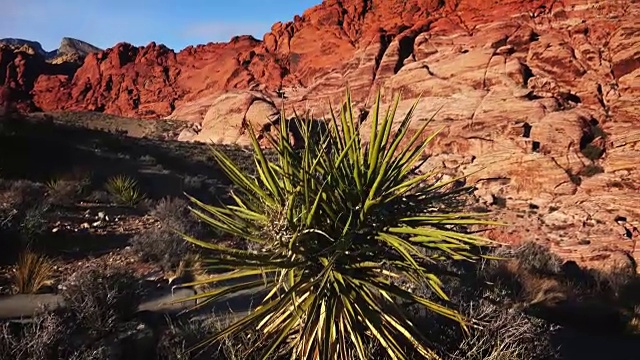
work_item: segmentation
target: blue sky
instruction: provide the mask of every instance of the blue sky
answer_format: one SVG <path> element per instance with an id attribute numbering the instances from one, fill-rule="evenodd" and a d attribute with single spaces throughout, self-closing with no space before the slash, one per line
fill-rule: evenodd
<path id="1" fill-rule="evenodd" d="M 66 36 L 81 39 L 102 48 L 111 47 L 122 40 L 137 45 L 145 45 L 152 41 L 164 44 L 176 50 L 192 45 L 210 42 L 227 41 L 234 35 L 250 34 L 261 40 L 272 24 L 278 21 L 286 22 L 292 20 L 295 14 L 301 15 L 307 8 L 319 4 L 322 0 L 118 0 L 0 0 L 0 38 L 11 37 L 39 41 L 45 50 L 52 50 L 58 47 L 61 38 Z"/>

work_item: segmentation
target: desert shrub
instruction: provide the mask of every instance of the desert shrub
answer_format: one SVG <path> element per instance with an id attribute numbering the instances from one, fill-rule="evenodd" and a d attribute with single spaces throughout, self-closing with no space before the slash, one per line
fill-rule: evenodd
<path id="1" fill-rule="evenodd" d="M 585 168 L 581 170 L 580 174 L 581 176 L 590 177 L 600 173 L 603 173 L 604 171 L 603 167 L 599 165 L 594 164 L 590 164 L 585 167 Z"/>
<path id="2" fill-rule="evenodd" d="M 162 265 L 166 270 L 174 269 L 193 247 L 189 242 L 185 241 L 178 232 L 193 235 L 199 235 L 199 224 L 189 211 L 186 201 L 178 198 L 164 198 L 159 201 L 150 213 L 153 216 L 160 221 L 160 226 L 137 234 L 131 240 L 131 245 L 134 250 L 143 260 L 156 262 Z"/>
<path id="3" fill-rule="evenodd" d="M 97 345 L 92 347 L 86 348 L 82 348 L 72 353 L 68 359 L 69 360 L 111 360 L 115 358 L 112 355 L 112 351 L 107 347 L 102 344 Z"/>
<path id="4" fill-rule="evenodd" d="M 599 159 L 603 156 L 604 152 L 604 149 L 596 145 L 592 144 L 587 144 L 581 151 L 582 154 L 588 159 L 594 161 Z"/>
<path id="5" fill-rule="evenodd" d="M 115 202 L 122 205 L 130 206 L 134 206 L 141 202 L 146 197 L 139 188 L 136 180 L 125 175 L 118 175 L 108 179 L 106 183 L 106 189 L 112 197 Z"/>
<path id="6" fill-rule="evenodd" d="M 87 200 L 99 203 L 107 203 L 111 201 L 111 197 L 109 193 L 105 191 L 99 190 L 94 190 L 87 196 Z"/>
<path id="7" fill-rule="evenodd" d="M 14 284 L 16 292 L 22 294 L 32 294 L 36 293 L 44 286 L 50 278 L 53 272 L 53 265 L 47 257 L 34 253 L 30 251 L 26 251 L 19 257 L 18 262 L 15 268 L 14 277 Z"/>
<path id="8" fill-rule="evenodd" d="M 0 359 L 9 359 L 13 358 L 13 352 L 16 346 L 17 340 L 15 335 L 14 335 L 9 322 L 0 322 Z"/>
<path id="9" fill-rule="evenodd" d="M 165 330 L 159 340 L 157 352 L 158 356 L 158 360 L 188 360 L 209 359 L 213 359 L 212 349 L 208 349 L 200 352 L 194 351 L 192 348 L 197 345 L 200 340 L 213 334 L 211 327 L 206 325 L 203 321 L 188 321 L 175 324 L 170 324 L 169 328 Z"/>
<path id="10" fill-rule="evenodd" d="M 183 178 L 183 185 L 186 192 L 189 192 L 198 191 L 202 189 L 205 182 L 207 180 L 205 176 L 201 175 L 195 176 L 188 176 L 188 175 Z"/>
<path id="11" fill-rule="evenodd" d="M 150 213 L 153 216 L 158 219 L 163 226 L 174 229 L 181 232 L 189 232 L 194 231 L 198 224 L 196 219 L 189 210 L 187 201 L 180 198 L 165 197 L 159 201 Z"/>
<path id="12" fill-rule="evenodd" d="M 142 290 L 138 279 L 130 272 L 121 268 L 115 268 L 104 272 L 94 269 L 86 269 L 75 274 L 65 285 L 62 295 L 70 316 L 77 325 L 91 334 L 96 335 L 107 334 L 117 329 L 120 324 L 130 319 L 136 312 L 142 296 Z"/>
<path id="13" fill-rule="evenodd" d="M 524 285 L 519 274 L 513 274 L 511 265 L 514 260 L 514 251 L 509 252 L 504 249 L 495 249 L 485 254 L 489 257 L 505 258 L 504 261 L 483 260 L 473 264 L 448 261 L 438 263 L 439 272 L 445 286 L 445 292 L 450 295 L 450 305 L 456 308 L 471 324 L 468 335 L 450 319 L 439 316 L 414 305 L 405 307 L 408 316 L 434 345 L 442 359 L 452 360 L 471 359 L 556 359 L 557 353 L 552 341 L 556 328 L 550 322 L 539 319 L 526 313 L 519 301 Z M 426 282 L 414 288 L 412 293 L 435 301 L 437 296 Z"/>
<path id="14" fill-rule="evenodd" d="M 0 180 L 0 199 L 14 209 L 21 211 L 34 206 L 41 200 L 45 192 L 42 186 L 36 183 L 26 180 Z"/>
<path id="15" fill-rule="evenodd" d="M 375 103 L 371 118 L 370 141 L 365 145 L 351 108 L 351 101 L 348 95 L 339 118 L 332 116 L 330 129 L 311 142 L 311 119 L 296 120 L 305 146 L 298 151 L 289 137 L 288 121 L 281 119 L 277 138 L 263 134 L 275 149 L 276 161 L 267 160 L 255 134 L 250 130 L 258 176 L 252 177 L 246 174 L 224 153 L 214 148 L 213 153 L 222 170 L 234 184 L 234 204 L 226 206 L 207 205 L 193 198 L 196 214 L 213 228 L 253 242 L 256 252 L 185 237 L 199 246 L 213 250 L 205 264 L 230 272 L 207 281 L 212 284 L 231 279 L 238 280 L 234 285 L 225 284 L 203 296 L 210 301 L 240 290 L 264 287 L 272 290 L 256 310 L 210 338 L 214 342 L 257 328 L 264 342 L 258 349 L 266 356 L 280 354 L 283 345 L 293 352 L 293 357 L 305 358 L 310 354 L 329 359 L 368 358 L 367 344 L 375 343 L 391 357 L 406 358 L 408 351 L 426 359 L 435 355 L 424 336 L 406 317 L 402 303 L 412 303 L 459 324 L 465 322 L 458 311 L 445 305 L 447 297 L 433 264 L 448 260 L 461 261 L 480 258 L 476 251 L 489 243 L 486 239 L 470 233 L 466 226 L 492 224 L 481 216 L 461 213 L 460 209 L 471 189 L 467 187 L 455 187 L 431 173 L 423 175 L 414 174 L 415 165 L 432 138 L 423 136 L 428 120 L 411 136 L 407 136 L 415 105 L 396 128 L 393 121 L 399 98 L 386 116 L 379 116 L 380 96 Z M 433 301 L 406 290 L 416 283 L 426 283 L 435 296 Z M 392 278 L 403 278 L 403 284 L 392 282 Z"/>
<path id="16" fill-rule="evenodd" d="M 455 351 L 445 358 L 452 360 L 543 360 L 559 359 L 558 350 L 551 340 L 556 327 L 545 321 L 525 314 L 515 309 L 492 304 L 486 301 L 481 300 L 476 303 L 470 303 L 464 312 L 466 316 L 475 320 L 477 326 L 472 329 L 470 336 L 462 339 Z"/>
<path id="17" fill-rule="evenodd" d="M 46 186 L 48 190 L 47 195 L 47 200 L 51 203 L 57 205 L 66 205 L 74 203 L 79 197 L 83 195 L 85 191 L 90 184 L 90 176 L 80 176 L 80 174 L 71 174 L 73 175 L 62 177 L 55 177 L 46 182 Z"/>
<path id="18" fill-rule="evenodd" d="M 36 315 L 30 323 L 19 329 L 11 329 L 9 324 L 0 325 L 0 358 L 4 359 L 27 360 L 49 360 L 66 359 L 65 347 L 69 338 L 69 332 L 68 328 L 65 324 L 64 319 L 55 312 L 44 312 Z"/>
<path id="19" fill-rule="evenodd" d="M 506 257 L 512 257 L 517 263 L 520 266 L 527 271 L 538 274 L 549 275 L 558 274 L 561 270 L 564 261 L 557 255 L 553 253 L 546 247 L 534 242 L 529 241 L 514 249 L 507 250 L 497 254 Z"/>
<path id="20" fill-rule="evenodd" d="M 144 155 L 139 158 L 139 161 L 145 164 L 149 165 L 153 165 L 157 164 L 157 161 L 153 156 L 149 155 Z"/>
<path id="21" fill-rule="evenodd" d="M 175 323 L 171 323 L 159 339 L 157 348 L 158 360 L 203 360 L 208 359 L 231 360 L 245 360 L 259 359 L 259 353 L 250 351 L 259 342 L 256 331 L 244 334 L 239 334 L 235 337 L 227 337 L 217 347 L 197 347 L 202 339 L 214 335 L 234 322 L 229 315 L 217 315 L 208 320 L 197 319 L 185 320 Z"/>
<path id="22" fill-rule="evenodd" d="M 154 262 L 160 264 L 164 270 L 170 270 L 175 268 L 179 263 L 182 258 L 188 254 L 190 247 L 179 234 L 168 228 L 161 226 L 156 228 L 146 230 L 137 234 L 131 238 L 130 242 L 133 249 L 140 258 L 144 261 Z"/>
<path id="23" fill-rule="evenodd" d="M 39 241 L 46 231 L 48 227 L 48 223 L 45 214 L 49 209 L 49 204 L 42 203 L 34 206 L 28 209 L 21 214 L 18 229 L 20 236 L 27 247 Z"/>

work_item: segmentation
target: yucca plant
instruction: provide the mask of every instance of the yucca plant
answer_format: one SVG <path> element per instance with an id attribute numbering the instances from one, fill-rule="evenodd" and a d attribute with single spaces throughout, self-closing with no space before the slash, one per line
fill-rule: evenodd
<path id="1" fill-rule="evenodd" d="M 235 204 L 211 206 L 191 197 L 193 211 L 201 220 L 220 231 L 246 240 L 253 245 L 247 250 L 214 244 L 182 234 L 186 240 L 212 251 L 202 262 L 204 267 L 229 272 L 192 285 L 206 283 L 219 285 L 215 290 L 196 296 L 203 304 L 243 290 L 265 287 L 271 291 L 255 310 L 200 345 L 206 345 L 249 330 L 261 330 L 263 341 L 255 350 L 262 349 L 264 358 L 289 353 L 296 359 L 369 359 L 366 348 L 375 341 L 394 359 L 403 359 L 415 354 L 425 358 L 438 358 L 425 337 L 404 314 L 402 303 L 413 303 L 465 325 L 465 319 L 447 304 L 448 299 L 434 266 L 443 261 L 474 261 L 480 257 L 478 249 L 492 244 L 489 240 L 467 231 L 465 227 L 492 224 L 480 214 L 460 213 L 453 205 L 469 188 L 452 186 L 456 181 L 441 182 L 437 173 L 416 174 L 416 165 L 422 157 L 425 148 L 438 132 L 424 138 L 427 121 L 413 135 L 408 136 L 417 101 L 401 121 L 393 123 L 400 97 L 382 116 L 379 94 L 370 117 L 371 124 L 370 137 L 367 143 L 353 114 L 349 92 L 337 118 L 333 111 L 325 131 L 317 132 L 308 117 L 288 122 L 282 114 L 277 136 L 264 135 L 278 154 L 276 162 L 267 160 L 255 134 L 250 130 L 258 176 L 249 177 L 221 151 L 211 148 L 216 160 L 235 186 L 232 196 Z M 408 290 L 411 284 L 426 283 L 434 293 L 434 300 L 418 296 Z M 288 135 L 291 125 L 297 126 L 305 141 L 303 149 L 295 149 Z M 234 279 L 235 285 L 218 283 Z"/>
<path id="2" fill-rule="evenodd" d="M 134 206 L 141 202 L 145 197 L 139 188 L 136 180 L 126 175 L 118 175 L 109 178 L 106 183 L 106 189 L 114 198 L 119 204 L 130 206 Z"/>
<path id="3" fill-rule="evenodd" d="M 62 180 L 60 177 L 53 177 L 45 182 L 45 186 L 46 186 L 49 192 L 51 192 L 55 191 L 61 186 Z"/>
<path id="4" fill-rule="evenodd" d="M 50 260 L 46 257 L 30 251 L 27 251 L 20 255 L 15 269 L 14 278 L 14 283 L 17 294 L 32 294 L 36 293 L 49 281 L 53 271 L 53 265 Z"/>

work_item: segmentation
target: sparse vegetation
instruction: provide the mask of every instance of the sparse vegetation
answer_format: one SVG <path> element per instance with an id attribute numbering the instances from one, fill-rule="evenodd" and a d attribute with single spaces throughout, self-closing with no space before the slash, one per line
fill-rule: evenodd
<path id="1" fill-rule="evenodd" d="M 53 266 L 47 257 L 34 253 L 30 251 L 26 251 L 19 257 L 18 262 L 15 268 L 14 283 L 16 292 L 20 294 L 35 294 L 49 281 L 53 271 Z"/>
<path id="2" fill-rule="evenodd" d="M 592 161 L 594 161 L 600 159 L 604 153 L 604 150 L 596 145 L 592 144 L 587 144 L 581 151 L 582 154 L 588 159 Z"/>
<path id="3" fill-rule="evenodd" d="M 5 359 L 30 360 L 54 360 L 65 359 L 88 360 L 127 359 L 125 353 L 113 349 L 123 346 L 114 336 L 116 330 L 131 327 L 128 323 L 140 300 L 139 284 L 130 275 L 122 271 L 112 271 L 104 274 L 96 270 L 87 270 L 76 275 L 74 283 L 65 289 L 65 299 L 66 307 L 55 311 L 45 309 L 34 316 L 31 322 L 16 326 L 6 323 L 0 324 L 0 358 Z"/>
<path id="4" fill-rule="evenodd" d="M 78 326 L 95 336 L 99 336 L 111 333 L 121 324 L 131 319 L 141 301 L 142 291 L 138 279 L 125 269 L 113 268 L 104 272 L 96 269 L 87 269 L 75 274 L 73 278 L 68 281 L 62 293 L 69 315 Z"/>
<path id="5" fill-rule="evenodd" d="M 604 172 L 604 168 L 602 166 L 595 164 L 588 164 L 586 167 L 581 170 L 580 175 L 586 177 L 590 177 Z"/>
<path id="6" fill-rule="evenodd" d="M 88 175 L 72 174 L 68 176 L 53 177 L 45 183 L 48 190 L 47 193 L 47 199 L 51 204 L 58 205 L 68 205 L 72 204 L 80 197 L 84 194 L 84 192 L 90 184 L 90 178 Z"/>
<path id="7" fill-rule="evenodd" d="M 42 237 L 48 226 L 46 219 L 44 218 L 44 214 L 48 209 L 50 205 L 42 203 L 34 206 L 24 211 L 21 217 L 19 225 L 19 233 L 26 247 L 38 241 Z"/>
<path id="8" fill-rule="evenodd" d="M 26 180 L 12 180 L 0 179 L 0 190 L 2 193 L 2 200 L 8 204 L 12 208 L 20 211 L 33 206 L 38 203 L 38 200 L 41 199 L 45 192 L 42 186 L 36 183 Z"/>
<path id="9" fill-rule="evenodd" d="M 259 359 L 258 354 L 248 352 L 259 340 L 257 333 L 239 335 L 241 336 L 235 338 L 227 338 L 218 346 L 204 349 L 196 347 L 203 338 L 209 337 L 222 330 L 232 323 L 232 319 L 224 315 L 220 317 L 207 320 L 190 320 L 177 323 L 170 323 L 168 328 L 163 334 L 158 343 L 158 347 L 157 351 L 159 360 L 202 360 L 209 359 L 232 360 L 244 360 Z"/>
<path id="10" fill-rule="evenodd" d="M 140 257 L 146 261 L 153 261 L 159 263 L 166 270 L 173 270 L 188 253 L 193 246 L 182 238 L 180 233 L 191 234 L 199 234 L 199 225 L 188 209 L 186 201 L 178 198 L 163 198 L 157 204 L 150 214 L 160 221 L 159 226 L 144 232 L 136 234 L 131 240 L 131 244 L 133 248 Z"/>
<path id="11" fill-rule="evenodd" d="M 551 275 L 557 274 L 560 272 L 563 262 L 560 257 L 550 252 L 548 248 L 533 242 L 526 242 L 519 247 L 509 251 L 503 252 L 505 257 L 509 257 L 515 259 L 516 262 L 528 272 L 536 274 Z"/>
<path id="12" fill-rule="evenodd" d="M 20 329 L 14 330 L 7 324 L 0 324 L 0 330 L 1 335 L 0 344 L 0 358 L 4 359 L 27 360 L 49 360 L 65 358 L 63 349 L 72 344 L 65 344 L 68 339 L 69 331 L 65 324 L 64 320 L 59 314 L 46 311 L 36 315 L 31 323 Z"/>
<path id="13" fill-rule="evenodd" d="M 145 197 L 139 188 L 136 180 L 126 175 L 118 175 L 108 179 L 106 185 L 105 184 L 106 189 L 116 202 L 121 205 L 134 206 L 141 202 Z"/>
<path id="14" fill-rule="evenodd" d="M 551 340 L 555 327 L 545 321 L 525 314 L 519 310 L 493 304 L 484 300 L 480 300 L 475 304 L 470 304 L 468 311 L 465 315 L 477 322 L 480 326 L 471 330 L 471 335 L 457 344 L 457 350 L 447 359 L 454 360 L 527 360 L 554 359 L 558 358 L 558 353 Z"/>

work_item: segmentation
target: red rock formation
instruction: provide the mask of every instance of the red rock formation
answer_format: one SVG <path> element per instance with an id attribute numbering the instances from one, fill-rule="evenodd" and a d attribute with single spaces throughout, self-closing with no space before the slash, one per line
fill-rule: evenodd
<path id="1" fill-rule="evenodd" d="M 26 49 L 15 48 L 10 46 L 0 46 L 0 84 L 4 87 L 6 92 L 16 104 L 21 111 L 29 111 L 42 110 L 36 104 L 41 92 L 35 84 L 45 77 L 58 77 L 62 83 L 66 84 L 75 71 L 79 67 L 73 63 L 52 64 L 45 61 L 44 57 Z M 49 93 L 57 94 L 63 92 L 63 87 L 57 87 L 49 89 Z M 60 108 L 62 104 L 48 107 L 54 109 Z"/>
<path id="2" fill-rule="evenodd" d="M 526 31 L 533 32 L 530 25 L 569 20 L 566 9 L 592 5 L 587 0 L 566 0 L 562 2 L 550 0 L 503 0 L 490 2 L 482 0 L 327 0 L 286 23 L 275 23 L 262 42 L 247 36 L 237 37 L 228 43 L 210 44 L 187 48 L 178 53 L 154 43 L 141 48 L 122 43 L 101 53 L 89 55 L 77 73 L 44 71 L 41 61 L 18 60 L 14 82 L 26 84 L 22 91 L 30 92 L 35 105 L 42 109 L 92 110 L 145 118 L 156 118 L 169 115 L 178 106 L 228 89 L 275 90 L 281 87 L 307 89 L 298 101 L 316 101 L 339 97 L 346 83 L 351 86 L 356 100 L 363 101 L 369 97 L 371 89 L 381 86 L 405 65 L 428 56 L 430 50 L 419 45 L 428 44 L 428 37 L 459 32 L 473 34 L 476 28 L 519 14 L 511 22 L 522 24 L 521 28 L 504 28 L 505 32 L 514 31 L 508 42 L 515 47 L 529 46 Z M 532 63 L 556 64 L 556 68 L 546 69 L 554 81 L 539 84 L 546 88 L 571 84 L 572 78 L 586 74 L 585 63 L 574 58 L 568 66 L 557 66 L 567 59 L 572 59 L 574 49 L 567 45 L 566 39 L 556 39 L 549 43 L 539 43 L 534 46 L 553 49 L 528 60 Z M 613 49 L 618 40 L 629 39 L 624 29 L 612 40 L 612 50 L 623 55 L 620 59 L 612 59 L 612 72 L 617 77 L 624 76 L 640 66 L 632 48 Z M 597 37 L 602 38 L 615 29 L 614 21 L 603 22 L 604 28 L 592 28 L 578 24 L 571 30 L 574 38 L 584 37 L 584 46 Z M 599 12 L 616 9 L 602 1 Z M 596 53 L 592 52 L 593 61 L 598 61 Z M 638 7 L 629 1 L 630 7 Z"/>

